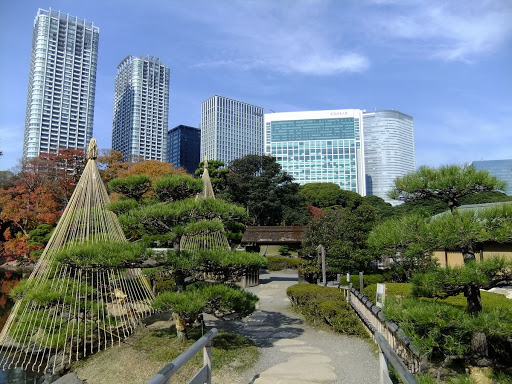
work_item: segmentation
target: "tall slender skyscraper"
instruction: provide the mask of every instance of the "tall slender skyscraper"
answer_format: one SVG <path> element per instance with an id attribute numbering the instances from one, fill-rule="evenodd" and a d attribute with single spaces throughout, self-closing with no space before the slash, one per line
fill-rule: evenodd
<path id="1" fill-rule="evenodd" d="M 201 108 L 201 160 L 206 156 L 211 160 L 221 160 L 227 165 L 233 160 L 249 154 L 256 154 L 261 155 L 263 152 L 263 108 L 221 96 L 215 95 L 202 103 Z"/>
<path id="2" fill-rule="evenodd" d="M 115 81 L 114 108 L 112 138 L 112 148 L 123 153 L 128 160 L 138 159 L 167 161 L 167 145 L 169 98 L 169 80 L 170 72 L 169 68 L 162 64 L 161 60 L 152 56 L 140 57 L 127 56 L 119 65 Z"/>
<path id="3" fill-rule="evenodd" d="M 413 118 L 401 112 L 390 110 L 363 113 L 365 136 L 365 162 L 367 194 L 379 196 L 387 202 L 397 205 L 397 201 L 390 199 L 386 194 L 392 189 L 395 179 L 415 170 L 415 150 L 414 141 Z"/>
<path id="4" fill-rule="evenodd" d="M 39 9 L 34 24 L 25 127 L 23 159 L 35 158 L 41 153 L 57 153 L 60 149 L 73 148 L 85 151 L 92 136 L 98 47 L 99 39 L 99 29 L 91 22 L 53 10 L 45 10 Z"/>

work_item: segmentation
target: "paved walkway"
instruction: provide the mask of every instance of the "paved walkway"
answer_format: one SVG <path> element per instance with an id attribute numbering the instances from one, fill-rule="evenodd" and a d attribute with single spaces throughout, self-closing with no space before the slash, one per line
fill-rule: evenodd
<path id="1" fill-rule="evenodd" d="M 286 287 L 297 283 L 297 271 L 280 271 L 261 275 L 259 286 L 247 289 L 260 297 L 257 309 L 252 315 L 240 322 L 218 322 L 212 319 L 210 324 L 248 337 L 255 341 L 261 352 L 260 359 L 252 369 L 244 373 L 239 383 L 262 384 L 299 384 L 314 383 L 373 384 L 379 382 L 378 360 L 375 348 L 369 343 L 354 337 L 344 336 L 316 329 L 305 324 L 299 315 L 292 312 L 289 307 L 289 301 L 286 295 Z"/>

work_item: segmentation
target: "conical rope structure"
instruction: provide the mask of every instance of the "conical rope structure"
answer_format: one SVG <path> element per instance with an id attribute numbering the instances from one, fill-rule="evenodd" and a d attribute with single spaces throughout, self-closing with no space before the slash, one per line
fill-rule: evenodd
<path id="1" fill-rule="evenodd" d="M 213 250 L 230 250 L 229 242 L 225 233 L 223 223 L 218 219 L 214 219 L 212 220 L 203 220 L 197 225 L 192 226 L 189 231 L 183 235 L 180 241 L 180 250 L 190 251 Z M 208 170 L 208 161 L 205 155 L 204 164 L 204 168 L 202 177 L 203 183 L 203 191 L 197 197 L 197 199 L 213 198 L 214 200 L 215 197 Z"/>
<path id="2" fill-rule="evenodd" d="M 81 243 L 94 245 L 103 242 L 111 242 L 129 245 L 115 214 L 106 208 L 110 201 L 96 164 L 97 150 L 96 141 L 92 138 L 87 155 L 88 162 L 78 183 L 48 243 L 29 278 L 25 282 L 22 290 L 0 335 L 0 345 L 4 351 L 0 363 L 3 369 L 15 367 L 53 373 L 73 361 L 119 343 L 133 331 L 143 318 L 152 313 L 151 303 L 154 297 L 151 288 L 139 269 L 104 267 L 101 263 L 85 267 L 75 264 L 61 262 L 56 256 Z"/>

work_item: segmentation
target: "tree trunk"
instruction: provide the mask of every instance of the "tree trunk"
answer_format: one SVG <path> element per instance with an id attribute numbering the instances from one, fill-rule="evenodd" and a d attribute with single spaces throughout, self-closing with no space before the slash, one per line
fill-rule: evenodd
<path id="1" fill-rule="evenodd" d="M 173 317 L 175 321 L 176 330 L 177 334 L 177 339 L 182 340 L 186 340 L 186 319 L 180 317 L 178 313 L 173 313 Z"/>
<path id="2" fill-rule="evenodd" d="M 465 289 L 464 294 L 467 300 L 467 310 L 469 314 L 473 316 L 477 316 L 482 309 L 480 290 L 477 284 L 469 283 L 471 284 L 466 285 Z"/>
<path id="3" fill-rule="evenodd" d="M 182 270 L 176 270 L 174 274 L 175 282 L 178 292 L 181 292 L 185 291 L 186 286 L 185 283 L 185 276 Z"/>

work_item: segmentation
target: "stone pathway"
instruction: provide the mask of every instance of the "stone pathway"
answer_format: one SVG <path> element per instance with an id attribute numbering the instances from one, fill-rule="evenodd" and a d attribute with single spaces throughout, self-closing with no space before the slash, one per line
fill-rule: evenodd
<path id="1" fill-rule="evenodd" d="M 260 297 L 257 309 L 251 316 L 240 322 L 219 322 L 211 319 L 210 324 L 251 338 L 260 349 L 261 355 L 259 360 L 252 369 L 244 373 L 239 379 L 239 383 L 248 384 L 294 384 L 317 383 L 371 384 L 379 382 L 377 354 L 371 344 L 357 338 L 344 336 L 312 328 L 305 324 L 300 316 L 289 309 L 289 301 L 286 295 L 286 287 L 297 283 L 297 271 L 280 271 L 261 275 L 260 286 L 247 289 Z"/>

